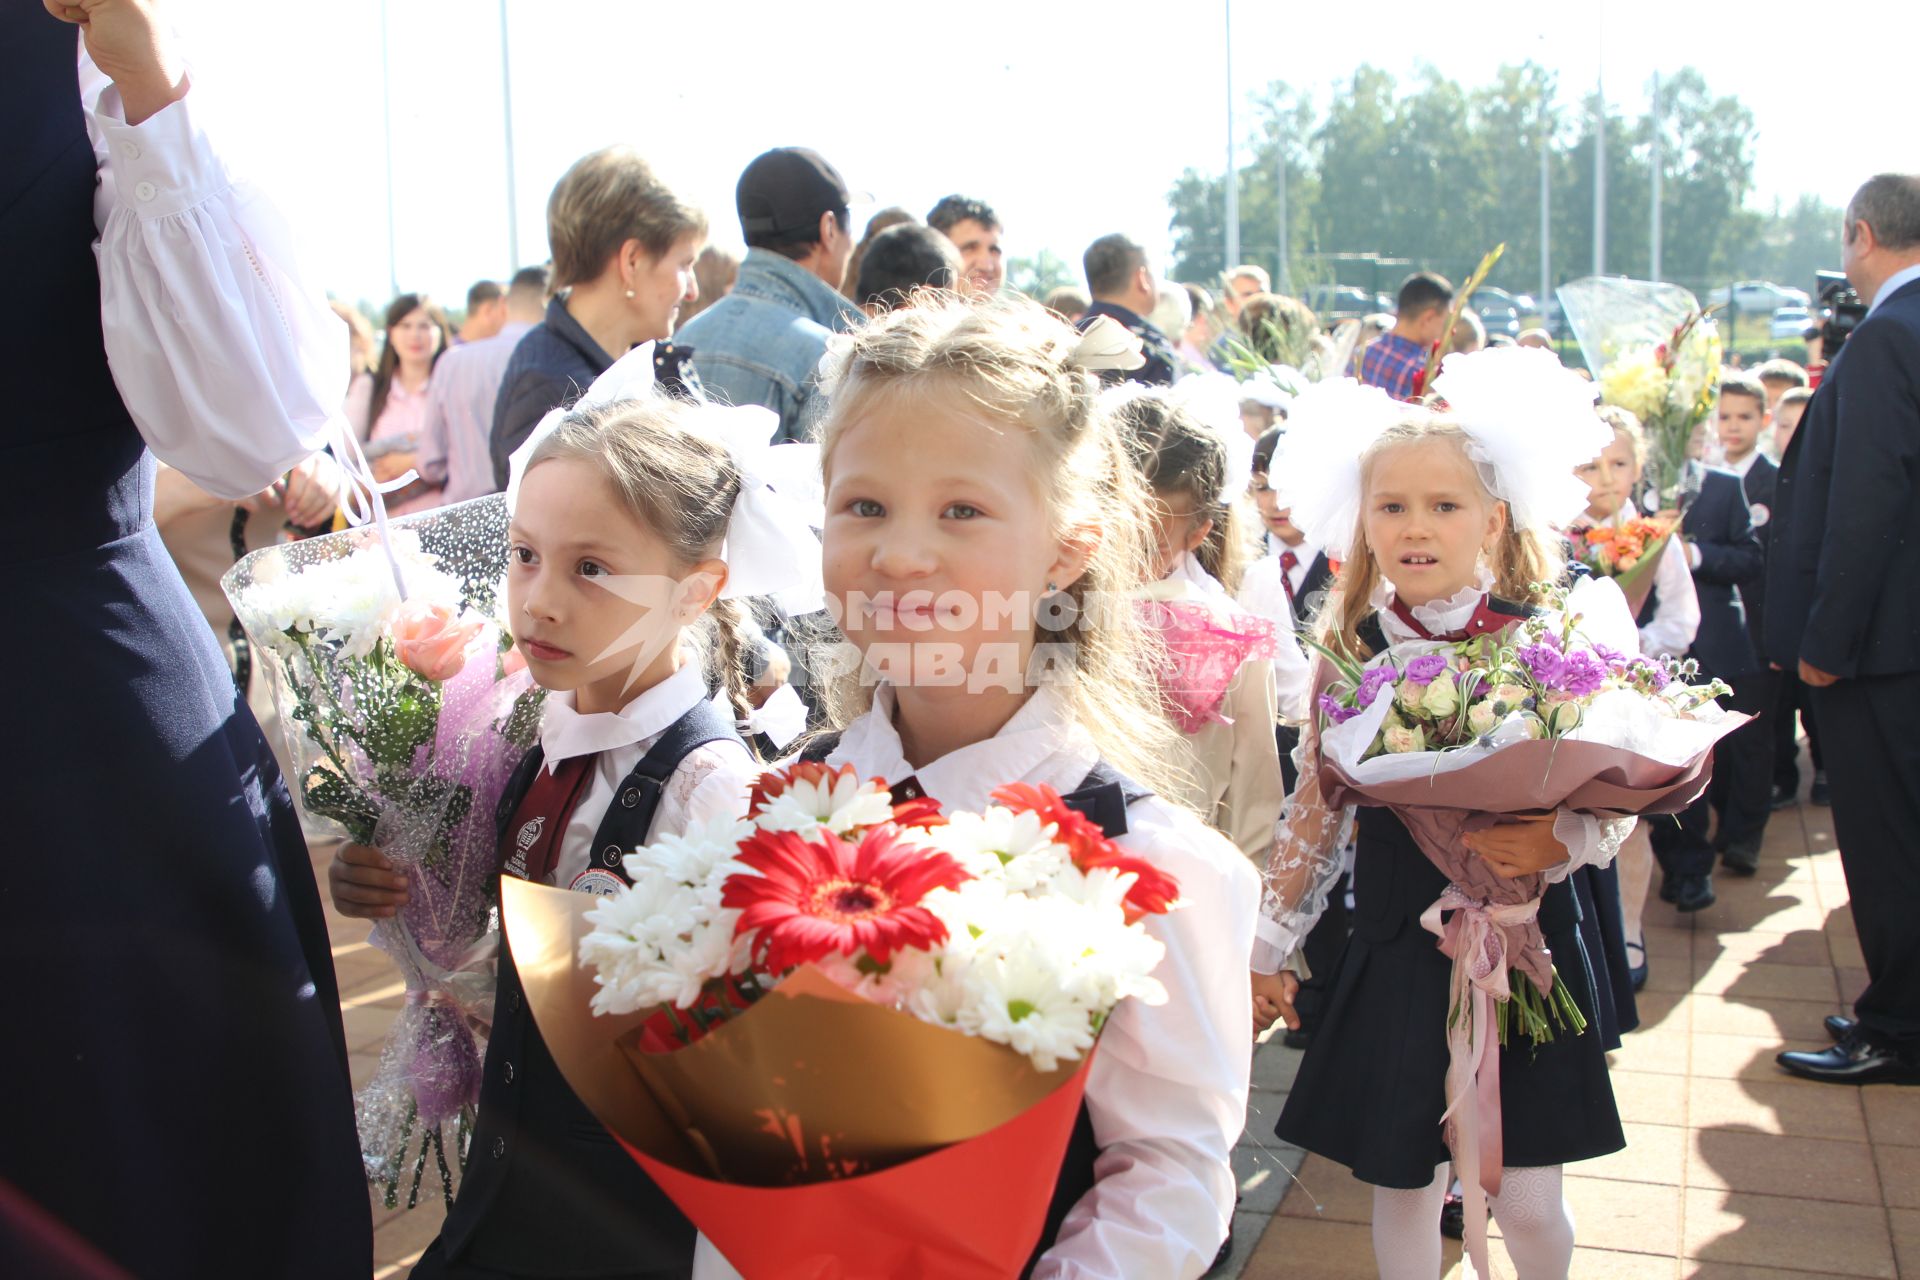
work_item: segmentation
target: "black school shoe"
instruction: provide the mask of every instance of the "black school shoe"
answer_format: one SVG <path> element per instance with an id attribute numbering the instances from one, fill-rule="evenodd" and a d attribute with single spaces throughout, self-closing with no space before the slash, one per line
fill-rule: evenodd
<path id="1" fill-rule="evenodd" d="M 1673 895 L 1669 900 L 1679 912 L 1688 913 L 1700 911 L 1714 904 L 1716 897 L 1709 873 L 1675 876 L 1669 882 Z M 1663 899 L 1667 895 L 1663 887 Z"/>
<path id="2" fill-rule="evenodd" d="M 1625 943 L 1625 949 L 1629 957 L 1629 977 L 1632 988 L 1636 993 L 1644 988 L 1649 976 L 1650 968 L 1649 961 L 1643 944 Z M 1631 956 L 1637 952 L 1640 958 L 1637 964 L 1631 963 Z"/>
<path id="3" fill-rule="evenodd" d="M 1823 769 L 1815 772 L 1810 789 L 1809 800 L 1812 805 L 1824 807 L 1830 806 L 1830 793 L 1826 773 Z"/>
<path id="4" fill-rule="evenodd" d="M 1920 1062 L 1857 1028 L 1853 1028 L 1830 1049 L 1814 1052 L 1781 1052 L 1775 1062 L 1790 1073 L 1817 1082 L 1857 1085 L 1871 1083 L 1920 1084 Z"/>
<path id="5" fill-rule="evenodd" d="M 1842 1015 L 1828 1015 L 1824 1020 L 1824 1026 L 1831 1039 L 1837 1043 L 1845 1039 L 1852 1034 L 1857 1026 L 1856 1020 Z"/>
<path id="6" fill-rule="evenodd" d="M 1733 843 L 1721 852 L 1721 863 L 1730 871 L 1742 877 L 1751 877 L 1757 873 L 1760 849 L 1758 841 Z"/>
<path id="7" fill-rule="evenodd" d="M 1797 786 L 1790 788 L 1777 783 L 1773 788 L 1769 803 L 1770 811 L 1777 811 L 1798 806 Z"/>

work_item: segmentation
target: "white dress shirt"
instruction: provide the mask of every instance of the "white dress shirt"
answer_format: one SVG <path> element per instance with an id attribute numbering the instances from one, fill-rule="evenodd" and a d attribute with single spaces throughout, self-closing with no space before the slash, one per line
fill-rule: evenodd
<path id="1" fill-rule="evenodd" d="M 1241 606 L 1273 623 L 1282 642 L 1272 663 L 1275 680 L 1277 710 L 1281 722 L 1298 725 L 1306 720 L 1310 707 L 1312 664 L 1299 637 L 1293 604 L 1318 553 L 1308 545 L 1290 549 L 1268 534 L 1266 541 L 1269 554 L 1253 562 L 1244 573 L 1237 599 Z M 1280 553 L 1292 549 L 1298 561 L 1292 570 L 1283 571 L 1280 566 Z"/>
<path id="2" fill-rule="evenodd" d="M 1100 1149 L 1094 1186 L 1070 1211 L 1055 1242 L 1034 1271 L 1034 1279 L 1189 1280 L 1204 1274 L 1225 1237 L 1236 1194 L 1229 1153 L 1243 1128 L 1252 1049 L 1250 992 L 1245 970 L 1258 899 L 1258 880 L 1245 857 L 1191 814 L 1152 796 L 1128 806 L 1129 832 L 1117 842 L 1169 872 L 1181 886 L 1181 905 L 1169 914 L 1146 917 L 1146 927 L 1168 950 L 1155 974 L 1169 992 L 1165 1005 L 1123 1001 L 1104 1026 L 1085 1098 Z M 1012 782 L 1047 784 L 1063 794 L 1078 789 L 1099 754 L 1058 690 L 1043 685 L 995 737 L 957 750 L 917 769 L 908 762 L 892 720 L 893 692 L 883 684 L 871 711 L 849 726 L 827 762 L 896 783 L 910 776 L 948 809 L 980 810 L 989 804 L 992 790 Z M 736 1274 L 703 1238 L 696 1252 L 694 1280 L 731 1280 Z"/>
<path id="3" fill-rule="evenodd" d="M 583 714 L 575 710 L 572 692 L 550 693 L 543 705 L 539 737 L 549 772 L 568 758 L 597 754 L 589 780 L 562 838 L 553 883 L 564 888 L 594 865 L 592 840 L 622 781 L 667 728 L 708 696 L 700 663 L 690 658 L 678 671 L 628 702 L 619 712 Z M 679 833 L 695 822 L 745 815 L 748 789 L 760 770 L 744 745 L 734 739 L 707 743 L 686 756 L 668 780 L 645 838 L 650 843 L 664 833 Z"/>
<path id="4" fill-rule="evenodd" d="M 1642 653 L 1656 657 L 1681 657 L 1691 647 L 1702 617 L 1692 576 L 1686 544 L 1677 530 L 1667 543 L 1654 573 L 1657 598 L 1654 616 L 1639 630 Z M 1624 520 L 1639 515 L 1631 499 L 1623 501 L 1619 516 Z"/>
<path id="5" fill-rule="evenodd" d="M 233 175 L 206 124 L 218 111 L 202 85 L 138 125 L 127 125 L 118 89 L 95 67 L 76 33 L 78 86 L 100 175 L 94 203 L 104 343 L 116 386 L 140 434 L 156 455 L 218 498 L 239 499 L 256 493 L 321 447 L 328 429 L 340 416 L 347 375 L 347 331 L 300 268 L 293 236 L 273 203 Z"/>

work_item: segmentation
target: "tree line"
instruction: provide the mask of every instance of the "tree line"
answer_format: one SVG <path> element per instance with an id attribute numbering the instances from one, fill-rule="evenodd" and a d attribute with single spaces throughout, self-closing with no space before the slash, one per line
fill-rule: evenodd
<path id="1" fill-rule="evenodd" d="M 1554 285 L 1592 273 L 1596 103 L 1559 95 L 1552 72 L 1530 62 L 1502 67 L 1491 84 L 1470 88 L 1423 66 L 1406 82 L 1367 64 L 1338 86 L 1323 111 L 1299 88 L 1276 81 L 1255 97 L 1255 133 L 1243 148 L 1239 182 L 1242 260 L 1276 270 L 1279 256 L 1276 174 L 1285 157 L 1290 279 L 1296 293 L 1313 283 L 1347 283 L 1390 295 L 1407 270 L 1438 269 L 1457 281 L 1497 242 L 1508 248 L 1488 282 L 1515 292 L 1536 292 L 1540 284 L 1541 149 L 1544 139 L 1548 180 L 1550 275 Z M 1662 276 L 1700 294 L 1738 279 L 1761 278 L 1812 290 L 1814 270 L 1838 266 L 1839 210 L 1808 194 L 1784 209 L 1751 209 L 1756 131 L 1752 112 L 1733 95 L 1715 96 L 1698 70 L 1689 67 L 1661 80 L 1653 109 L 1633 119 L 1610 108 L 1605 117 L 1606 271 L 1645 278 L 1651 273 L 1650 203 L 1656 126 L 1662 177 Z M 1172 186 L 1173 278 L 1205 283 L 1225 269 L 1225 173 L 1187 169 Z"/>

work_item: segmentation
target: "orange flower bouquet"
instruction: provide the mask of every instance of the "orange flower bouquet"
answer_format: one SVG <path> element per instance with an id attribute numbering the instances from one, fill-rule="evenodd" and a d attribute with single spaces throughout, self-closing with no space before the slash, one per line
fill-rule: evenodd
<path id="1" fill-rule="evenodd" d="M 1651 593 L 1658 564 L 1675 529 L 1675 522 L 1648 517 L 1634 517 L 1622 522 L 1595 526 L 1575 535 L 1575 549 L 1578 559 L 1597 576 L 1612 578 L 1626 597 L 1631 610 L 1637 615 Z"/>

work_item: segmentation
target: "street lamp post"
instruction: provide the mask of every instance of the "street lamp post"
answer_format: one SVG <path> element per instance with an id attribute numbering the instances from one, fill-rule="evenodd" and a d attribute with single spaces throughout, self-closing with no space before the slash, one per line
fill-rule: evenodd
<path id="1" fill-rule="evenodd" d="M 1227 97 L 1227 159 L 1225 205 L 1225 269 L 1229 270 L 1240 262 L 1240 231 L 1237 165 L 1234 124 L 1233 49 L 1231 30 L 1231 0 L 1224 0 L 1226 56 L 1225 76 Z"/>

